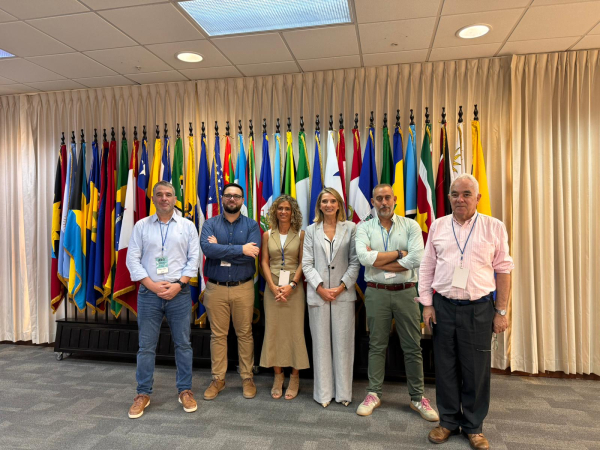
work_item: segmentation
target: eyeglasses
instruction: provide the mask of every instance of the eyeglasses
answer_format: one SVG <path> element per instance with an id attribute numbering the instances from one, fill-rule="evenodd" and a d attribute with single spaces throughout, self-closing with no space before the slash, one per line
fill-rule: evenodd
<path id="1" fill-rule="evenodd" d="M 243 198 L 243 196 L 242 195 L 234 194 L 224 194 L 223 197 L 224 198 L 228 200 L 234 199 L 237 201 Z"/>

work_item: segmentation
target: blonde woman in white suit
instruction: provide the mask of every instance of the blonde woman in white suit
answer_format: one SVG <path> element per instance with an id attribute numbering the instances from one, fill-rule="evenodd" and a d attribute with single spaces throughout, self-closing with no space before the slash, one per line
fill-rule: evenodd
<path id="1" fill-rule="evenodd" d="M 356 291 L 355 286 L 360 267 L 355 248 L 355 224 L 346 220 L 345 207 L 343 200 L 337 191 L 331 188 L 324 188 L 319 195 L 316 204 L 315 223 L 306 228 L 302 261 L 303 272 L 308 283 L 307 294 L 310 327 L 313 344 L 314 390 L 313 399 L 326 408 L 333 399 L 345 406 L 349 405 L 352 399 L 353 364 L 354 360 L 355 312 Z"/>

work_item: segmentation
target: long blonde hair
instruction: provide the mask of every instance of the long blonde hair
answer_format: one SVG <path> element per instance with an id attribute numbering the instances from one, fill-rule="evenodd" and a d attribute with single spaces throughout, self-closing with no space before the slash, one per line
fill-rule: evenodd
<path id="1" fill-rule="evenodd" d="M 321 199 L 324 194 L 328 194 L 332 195 L 336 198 L 339 207 L 336 216 L 336 221 L 346 221 L 346 217 L 345 206 L 344 202 L 342 198 L 336 189 L 325 187 L 319 194 L 316 202 L 315 211 L 315 217 L 314 222 L 317 223 L 324 221 L 324 215 L 320 208 Z"/>
<path id="2" fill-rule="evenodd" d="M 274 201 L 269 210 L 269 225 L 271 230 L 275 230 L 278 229 L 278 225 L 277 210 L 279 206 L 282 202 L 289 202 L 292 211 L 291 218 L 291 229 L 297 233 L 300 229 L 302 225 L 302 214 L 296 199 L 286 194 L 282 194 L 276 199 Z"/>

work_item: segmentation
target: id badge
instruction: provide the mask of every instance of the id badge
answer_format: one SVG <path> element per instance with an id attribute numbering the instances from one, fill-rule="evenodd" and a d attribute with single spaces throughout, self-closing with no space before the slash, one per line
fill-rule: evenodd
<path id="1" fill-rule="evenodd" d="M 231 267 L 231 263 L 223 260 L 221 260 L 220 266 L 223 267 Z"/>
<path id="2" fill-rule="evenodd" d="M 167 274 L 168 272 L 168 258 L 166 257 L 157 257 L 155 258 L 156 262 L 156 273 L 160 275 L 161 274 Z"/>
<path id="3" fill-rule="evenodd" d="M 384 275 L 385 279 L 390 279 L 396 277 L 396 273 L 394 272 L 384 272 Z"/>
<path id="4" fill-rule="evenodd" d="M 290 282 L 290 271 L 286 270 L 280 270 L 279 279 L 279 286 L 285 286 L 289 284 Z"/>
<path id="5" fill-rule="evenodd" d="M 469 269 L 465 268 L 455 267 L 452 282 L 452 287 L 454 287 L 462 289 L 466 289 L 467 281 L 469 273 Z"/>

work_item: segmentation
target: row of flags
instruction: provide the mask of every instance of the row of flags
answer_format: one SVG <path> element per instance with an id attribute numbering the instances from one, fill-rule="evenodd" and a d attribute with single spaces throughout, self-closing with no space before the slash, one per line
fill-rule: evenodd
<path id="1" fill-rule="evenodd" d="M 397 198 L 395 214 L 415 218 L 421 227 L 425 242 L 433 219 L 451 213 L 448 197 L 451 180 L 464 172 L 463 124 L 458 122 L 454 155 L 450 156 L 446 124 L 441 124 L 439 165 L 435 182 L 433 176 L 431 125 L 427 122 L 422 142 L 420 164 L 416 160 L 416 133 L 414 124 L 409 126 L 406 148 L 402 129 L 396 125 L 391 140 L 388 126 L 382 128 L 382 171 L 378 180 L 376 164 L 375 127 L 369 127 L 365 150 L 363 155 L 358 127 L 352 129 L 353 150 L 348 193 L 346 189 L 345 129 L 327 131 L 326 150 L 321 147 L 321 132 L 316 130 L 314 156 L 309 163 L 305 132 L 301 130 L 298 136 L 298 164 L 294 162 L 292 131 L 286 133 L 286 149 L 281 149 L 281 133 L 274 134 L 274 170 L 271 170 L 269 137 L 265 131 L 262 136 L 262 160 L 260 171 L 256 169 L 254 136 L 251 132 L 246 143 L 242 133 L 237 135 L 238 157 L 233 165 L 231 137 L 225 135 L 225 153 L 222 159 L 218 132 L 210 157 L 205 134 L 201 135 L 199 161 L 197 166 L 194 138 L 191 132 L 188 138 L 188 157 L 185 169 L 182 138 L 177 137 L 172 159 L 169 136 L 155 139 L 153 157 L 150 165 L 147 139 L 133 141 L 131 155 L 124 131 L 118 156 L 116 140 L 92 143 L 92 161 L 89 176 L 86 172 L 87 143 L 81 142 L 77 153 L 77 144 L 61 145 L 56 170 L 51 238 L 52 253 L 51 278 L 51 305 L 54 313 L 65 297 L 80 310 L 105 311 L 107 307 L 118 318 L 124 306 L 137 315 L 137 283 L 132 282 L 125 263 L 130 236 L 137 221 L 156 212 L 151 200 L 153 186 L 162 179 L 174 184 L 176 196 L 176 213 L 192 220 L 199 231 L 205 220 L 221 213 L 223 187 L 233 181 L 245 188 L 242 213 L 259 222 L 261 234 L 269 229 L 268 213 L 274 199 L 283 193 L 296 198 L 303 214 L 303 229 L 314 221 L 317 196 L 324 186 L 337 189 L 347 206 L 349 220 L 358 223 L 368 220 L 374 215 L 371 202 L 372 190 L 379 183 L 390 183 Z M 479 121 L 475 120 L 471 126 L 474 151 L 472 173 L 479 180 L 482 197 L 477 209 L 482 213 L 491 214 Z M 203 275 L 205 259 L 201 252 L 199 274 L 190 281 L 195 324 L 206 325 L 206 314 L 202 301 L 206 281 Z M 260 319 L 260 293 L 265 289 L 257 259 L 255 275 L 255 322 Z M 360 281 L 356 285 L 360 295 L 364 292 L 364 282 Z M 323 152 L 327 160 L 323 166 Z"/>

